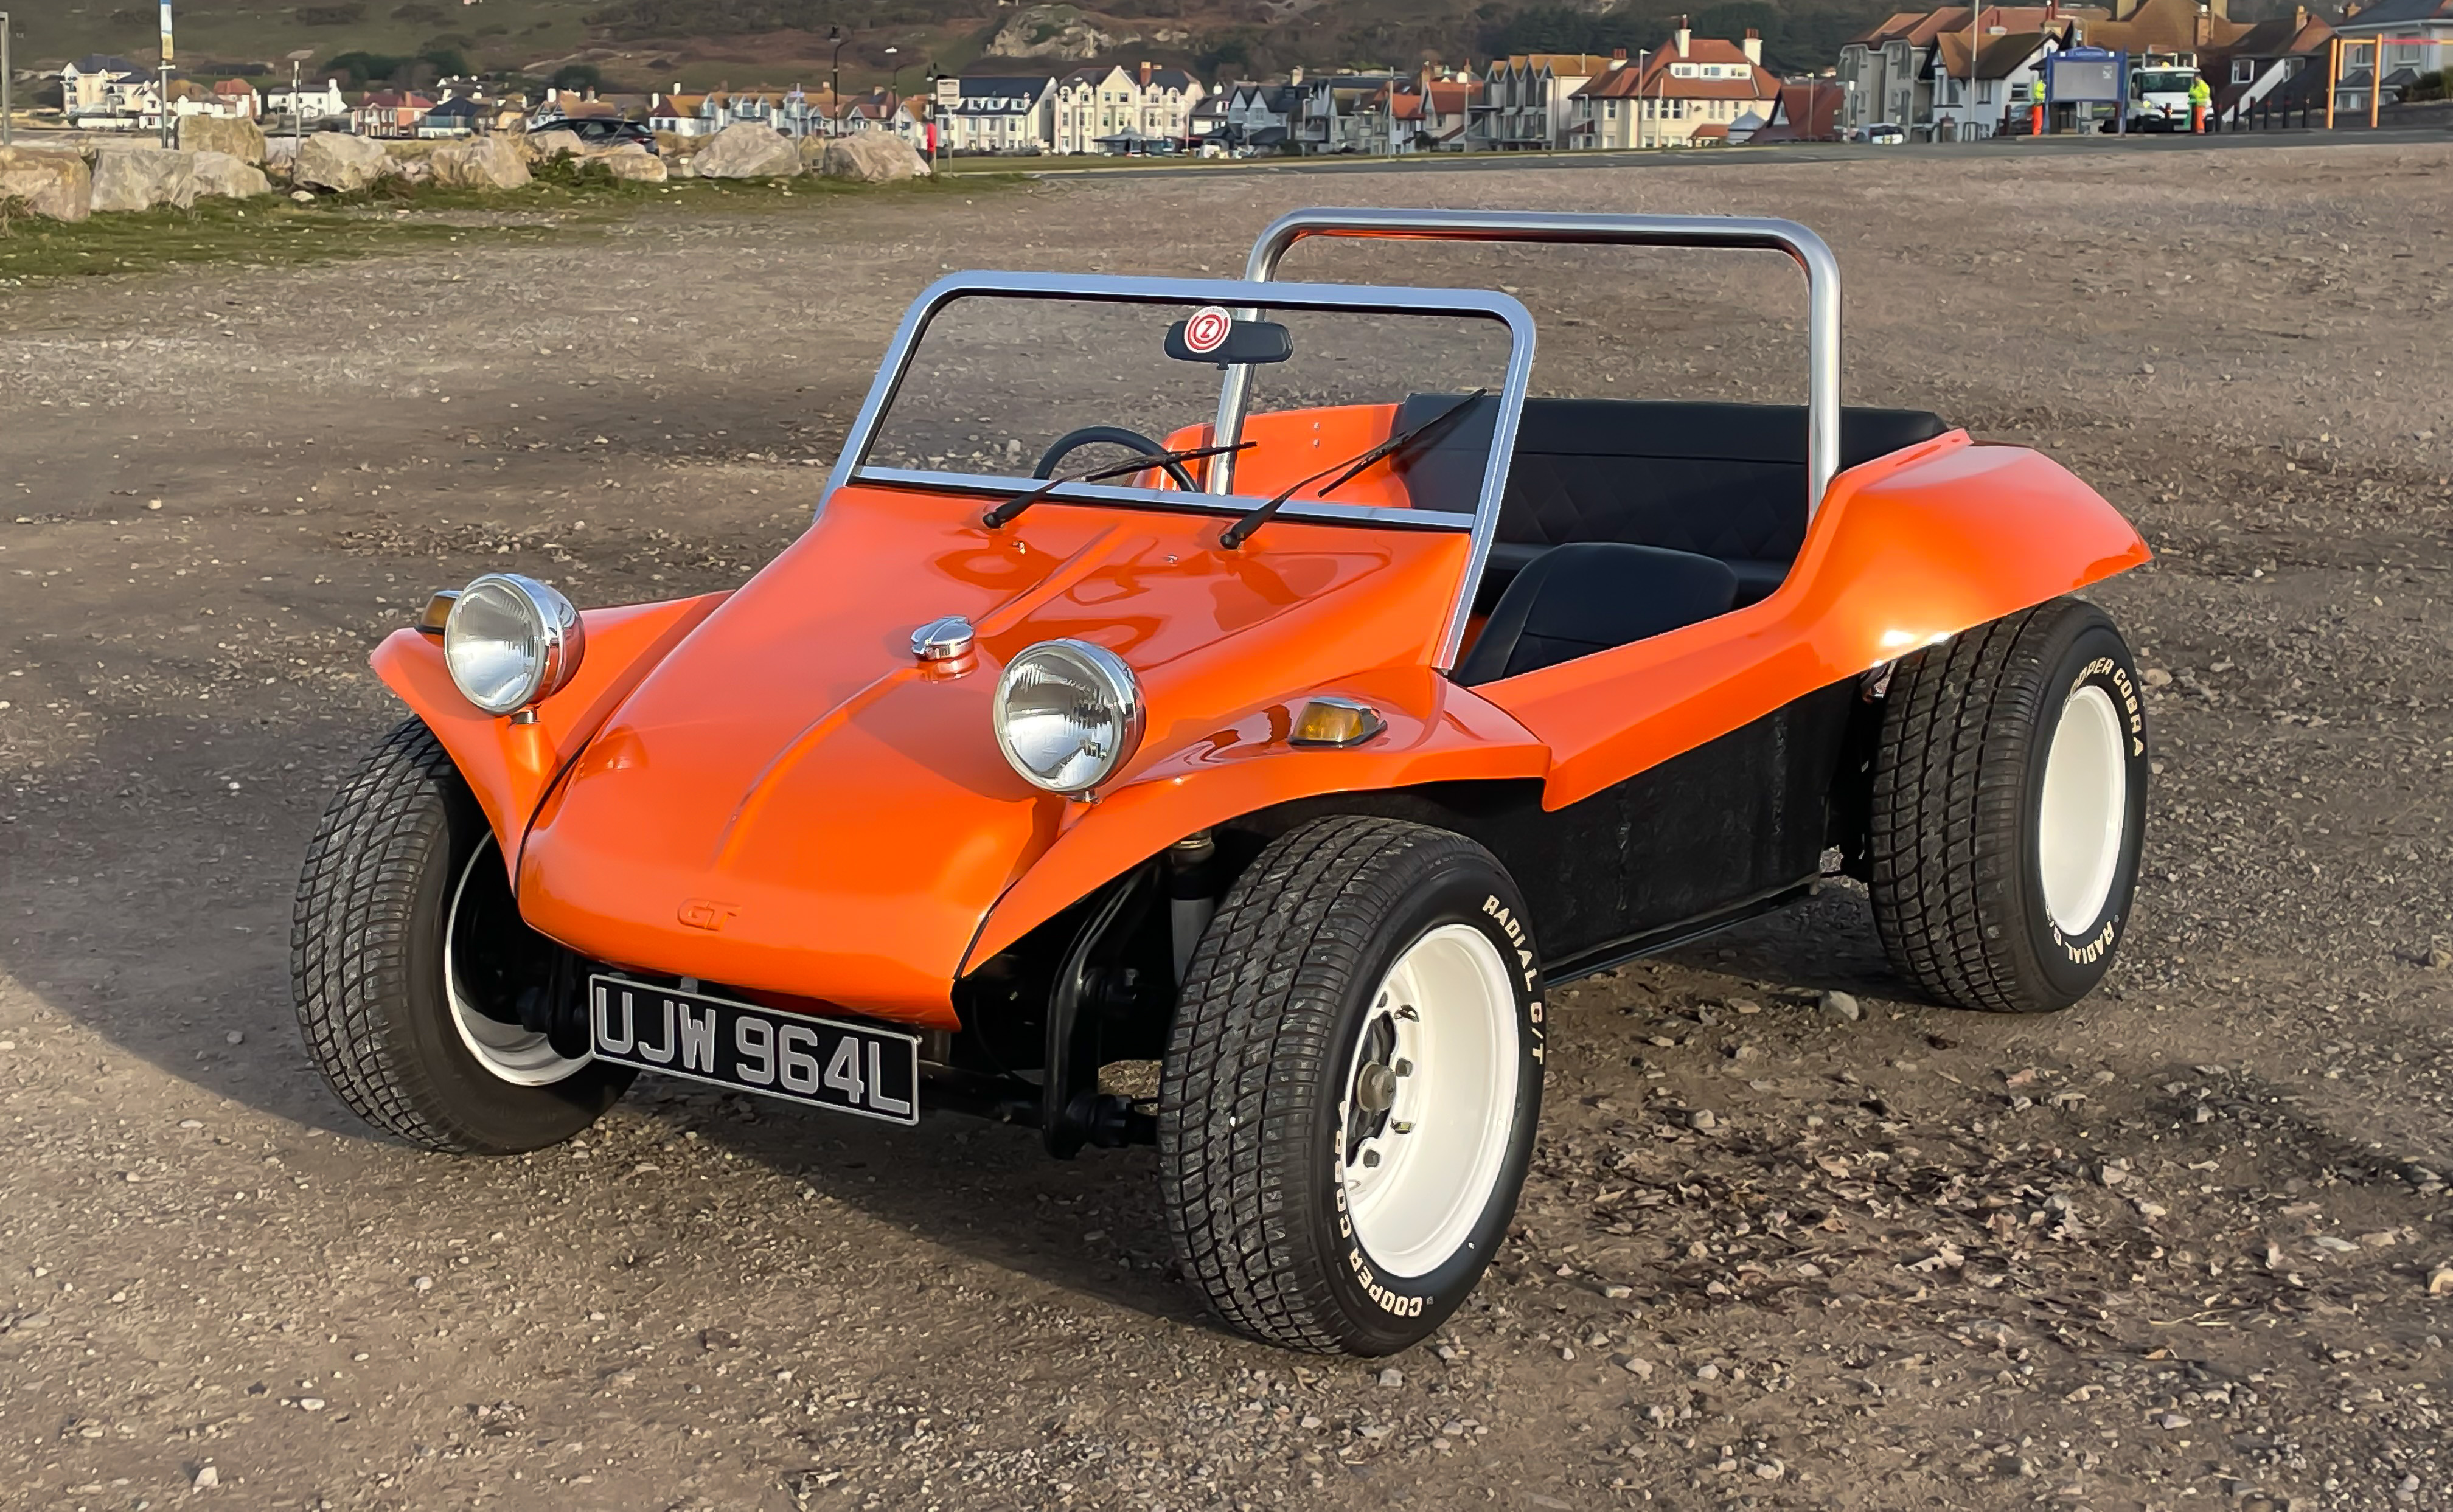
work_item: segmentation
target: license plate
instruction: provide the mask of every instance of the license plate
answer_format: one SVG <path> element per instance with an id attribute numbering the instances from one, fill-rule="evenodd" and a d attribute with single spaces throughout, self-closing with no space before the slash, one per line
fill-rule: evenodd
<path id="1" fill-rule="evenodd" d="M 590 1025 L 597 1059 L 815 1106 L 908 1125 L 918 1124 L 918 1037 L 861 1025 L 780 1012 L 705 995 L 605 976 L 591 976 L 589 986 Z"/>

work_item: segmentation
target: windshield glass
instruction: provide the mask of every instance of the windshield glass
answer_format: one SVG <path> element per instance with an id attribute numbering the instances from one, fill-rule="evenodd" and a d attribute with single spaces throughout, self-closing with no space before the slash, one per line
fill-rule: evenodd
<path id="1" fill-rule="evenodd" d="M 1228 493 L 1219 494 L 1210 458 L 1140 467 L 1072 486 L 1053 497 L 1131 496 L 1137 504 L 1245 508 L 1292 488 L 1286 516 L 1301 518 L 1314 501 L 1376 513 L 1400 509 L 1470 513 L 1480 493 L 1492 427 L 1513 348 L 1509 328 L 1496 317 L 1468 312 L 1265 307 L 1233 309 L 1187 302 L 978 292 L 956 295 L 927 321 L 853 476 L 1027 491 L 1038 477 L 1072 477 L 1128 461 L 1137 453 L 1209 447 L 1227 357 L 1250 373 L 1248 402 Z M 1389 455 L 1345 478 L 1340 465 L 1419 427 L 1480 389 L 1486 397 Z"/>
<path id="2" fill-rule="evenodd" d="M 2142 70 L 2137 76 L 2142 93 L 2184 93 L 2197 77 L 2193 70 Z"/>

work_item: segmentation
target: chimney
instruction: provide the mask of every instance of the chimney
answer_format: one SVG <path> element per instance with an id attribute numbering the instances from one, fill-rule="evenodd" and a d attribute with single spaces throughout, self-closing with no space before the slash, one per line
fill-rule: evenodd
<path id="1" fill-rule="evenodd" d="M 1153 70 L 1153 66 L 1151 62 L 1145 60 L 1139 63 L 1139 83 L 1141 88 L 1147 90 L 1149 86 Z"/>
<path id="2" fill-rule="evenodd" d="M 1304 82 L 1304 70 L 1299 66 L 1290 70 L 1289 80 L 1290 86 L 1300 88 Z"/>
<path id="3" fill-rule="evenodd" d="M 1611 61 L 1613 69 L 1623 67 L 1627 60 L 1627 52 L 1625 47 L 1613 48 Z"/>
<path id="4" fill-rule="evenodd" d="M 1688 16 L 1682 15 L 1678 19 L 1678 24 L 1674 35 L 1676 52 L 1682 59 L 1687 55 L 1691 39 L 1691 29 Z"/>
<path id="5" fill-rule="evenodd" d="M 1743 44 L 1744 52 L 1750 64 L 1760 68 L 1762 62 L 1762 41 L 1759 30 L 1749 28 L 1745 32 Z"/>

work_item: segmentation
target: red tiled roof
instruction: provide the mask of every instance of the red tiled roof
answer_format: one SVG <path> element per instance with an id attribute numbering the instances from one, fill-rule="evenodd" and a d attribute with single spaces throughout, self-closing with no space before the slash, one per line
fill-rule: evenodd
<path id="1" fill-rule="evenodd" d="M 1989 35 L 1983 38 L 1984 45 L 1978 53 L 1977 76 L 1981 79 L 2006 79 L 2038 52 L 2045 40 L 2043 32 L 2025 32 L 2006 35 Z M 1950 77 L 1964 79 L 1968 76 L 1969 39 L 1964 32 L 1947 32 L 1936 39 L 1937 57 L 1942 70 Z"/>
<path id="2" fill-rule="evenodd" d="M 1795 141 L 1836 140 L 1838 114 L 1847 91 L 1837 80 L 1815 80 L 1803 83 L 1786 83 L 1782 86 L 1779 121 L 1759 130 L 1750 140 L 1760 144 Z"/>
<path id="3" fill-rule="evenodd" d="M 1576 92 L 1583 97 L 1601 99 L 1653 97 L 1679 99 L 1727 99 L 1766 100 L 1778 97 L 1780 86 L 1776 77 L 1759 66 L 1750 65 L 1741 48 L 1723 39 L 1692 38 L 1684 56 L 1666 50 L 1648 57 L 1642 69 L 1629 66 L 1593 79 Z M 1742 75 L 1712 78 L 1675 75 L 1671 68 L 1680 63 L 1734 66 L 1747 70 Z"/>
<path id="4" fill-rule="evenodd" d="M 1719 122 L 1707 122 L 1696 128 L 1689 138 L 1695 140 L 1725 140 L 1729 134 L 1726 124 Z"/>

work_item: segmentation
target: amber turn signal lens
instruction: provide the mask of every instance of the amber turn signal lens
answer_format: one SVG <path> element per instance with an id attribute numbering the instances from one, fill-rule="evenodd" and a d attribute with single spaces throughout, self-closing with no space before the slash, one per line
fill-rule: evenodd
<path id="1" fill-rule="evenodd" d="M 422 633 L 440 638 L 443 634 L 452 607 L 459 597 L 459 589 L 439 590 L 431 595 L 414 627 Z"/>
<path id="2" fill-rule="evenodd" d="M 1385 731 L 1386 723 L 1371 706 L 1345 698 L 1323 696 L 1308 700 L 1294 723 L 1287 740 L 1294 746 L 1340 747 L 1358 745 Z"/>

